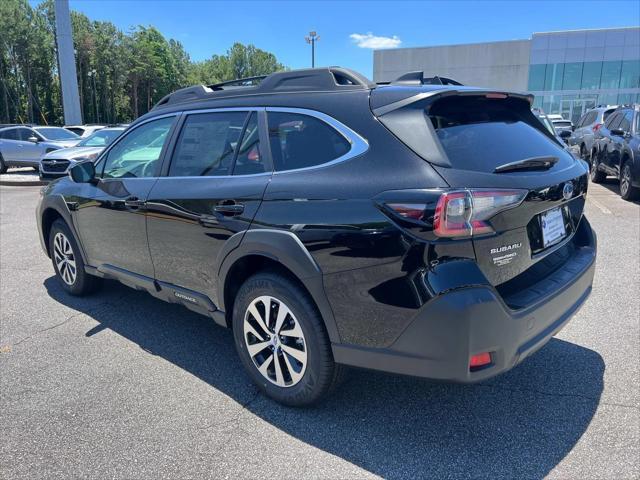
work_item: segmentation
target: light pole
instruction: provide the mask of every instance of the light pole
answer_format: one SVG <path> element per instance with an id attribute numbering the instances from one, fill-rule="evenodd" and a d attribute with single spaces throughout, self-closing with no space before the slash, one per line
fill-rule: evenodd
<path id="1" fill-rule="evenodd" d="M 317 35 L 316 31 L 311 31 L 308 37 L 305 37 L 306 43 L 311 44 L 312 52 L 311 61 L 312 59 L 312 68 L 316 67 L 315 66 L 315 43 L 321 38 Z"/>

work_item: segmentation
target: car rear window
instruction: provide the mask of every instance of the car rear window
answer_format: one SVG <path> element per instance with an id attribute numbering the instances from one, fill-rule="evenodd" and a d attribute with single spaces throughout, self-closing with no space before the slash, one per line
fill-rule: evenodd
<path id="1" fill-rule="evenodd" d="M 528 103 L 520 99 L 508 98 L 487 98 L 483 96 L 451 96 L 435 102 L 426 111 L 452 167 L 460 169 L 487 172 L 492 172 L 499 165 L 528 158 L 546 156 L 559 156 L 564 153 L 563 149 L 543 131 L 544 127 L 535 118 L 529 109 Z"/>
<path id="2" fill-rule="evenodd" d="M 567 127 L 571 126 L 571 122 L 566 120 L 555 120 L 557 121 L 553 121 L 554 125 L 561 127 Z"/>

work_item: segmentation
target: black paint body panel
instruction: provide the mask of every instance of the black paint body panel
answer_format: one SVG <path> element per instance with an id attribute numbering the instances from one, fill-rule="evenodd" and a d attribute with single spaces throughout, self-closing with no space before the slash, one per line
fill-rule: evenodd
<path id="1" fill-rule="evenodd" d="M 101 180 L 94 184 L 75 184 L 67 177 L 52 183 L 46 190 L 37 212 L 41 239 L 46 252 L 47 220 L 56 215 L 65 219 L 78 239 L 90 273 L 120 280 L 164 300 L 180 303 L 223 324 L 230 307 L 226 292 L 228 276 L 236 263 L 249 256 L 263 256 L 287 268 L 309 292 L 324 320 L 338 363 L 458 381 L 476 381 L 511 367 L 542 344 L 569 319 L 590 292 L 596 250 L 595 237 L 582 213 L 587 189 L 585 164 L 576 160 L 567 169 L 499 175 L 462 171 L 433 165 L 400 142 L 371 112 L 369 89 L 342 92 L 309 92 L 294 94 L 229 96 L 216 100 L 178 103 L 146 114 L 132 126 L 161 114 L 176 113 L 178 129 L 184 111 L 231 107 L 292 107 L 320 111 L 350 128 L 366 140 L 368 147 L 362 154 L 337 163 L 305 169 L 234 177 L 165 177 L 177 130 L 173 132 L 164 151 L 157 177 L 143 179 Z M 517 188 L 529 191 L 522 204 L 488 219 L 496 233 L 483 237 L 454 240 L 435 237 L 432 220 L 439 196 L 446 189 Z M 540 248 L 535 222 L 540 213 L 554 207 L 564 208 L 569 235 L 550 262 L 552 251 Z M 412 222 L 393 215 L 386 205 L 395 202 L 425 204 L 423 222 Z M 522 242 L 518 257 L 508 268 L 497 268 L 487 250 Z M 495 351 L 494 368 L 471 374 L 468 368 L 469 355 L 480 351 Z M 392 89 L 375 100 L 378 108 L 430 89 Z M 244 210 L 228 215 L 215 210 L 220 204 L 239 204 Z M 570 199 L 561 198 L 564 183 L 571 182 L 575 191 Z M 145 203 L 133 209 L 124 202 L 134 196 Z M 539 285 L 553 278 L 557 288 L 550 292 Z"/>

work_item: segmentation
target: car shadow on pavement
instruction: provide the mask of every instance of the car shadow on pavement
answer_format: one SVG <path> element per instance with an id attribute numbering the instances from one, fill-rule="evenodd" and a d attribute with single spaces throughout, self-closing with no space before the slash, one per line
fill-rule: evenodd
<path id="1" fill-rule="evenodd" d="M 596 412 L 603 388 L 604 361 L 597 352 L 554 338 L 542 349 L 515 369 L 489 381 L 474 385 L 455 385 L 352 369 L 343 384 L 320 406 L 304 409 L 286 408 L 257 393 L 236 355 L 231 333 L 205 318 L 176 305 L 170 305 L 111 281 L 99 294 L 83 298 L 72 297 L 64 292 L 55 277 L 45 279 L 44 285 L 53 299 L 94 319 L 99 324 L 85 333 L 89 340 L 103 329 L 108 329 L 192 374 L 232 398 L 265 421 L 298 439 L 385 478 L 465 477 L 540 478 L 548 474 L 576 445 Z M 215 411 L 212 418 L 202 422 L 215 421 Z"/>

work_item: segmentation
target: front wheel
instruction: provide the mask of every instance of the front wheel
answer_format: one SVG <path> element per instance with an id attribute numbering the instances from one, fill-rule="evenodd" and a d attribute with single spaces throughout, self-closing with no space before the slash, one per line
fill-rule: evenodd
<path id="1" fill-rule="evenodd" d="M 636 200 L 639 196 L 639 189 L 633 186 L 632 181 L 631 163 L 628 161 L 624 163 L 622 168 L 622 172 L 620 176 L 620 193 L 622 198 L 626 200 Z"/>
<path id="2" fill-rule="evenodd" d="M 49 237 L 49 250 L 56 275 L 64 289 L 72 295 L 79 296 L 85 295 L 94 291 L 100 286 L 100 278 L 90 275 L 85 272 L 85 266 L 76 241 L 67 224 L 63 220 L 57 219 L 52 225 Z"/>
<path id="3" fill-rule="evenodd" d="M 297 284 L 285 276 L 274 272 L 264 272 L 252 276 L 240 288 L 233 308 L 233 328 L 236 347 L 242 362 L 254 383 L 268 396 L 283 404 L 291 406 L 305 406 L 316 402 L 326 395 L 338 381 L 342 368 L 334 363 L 328 336 L 321 317 L 309 295 Z"/>

